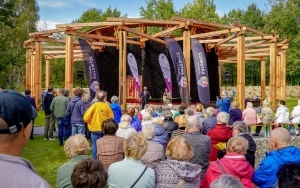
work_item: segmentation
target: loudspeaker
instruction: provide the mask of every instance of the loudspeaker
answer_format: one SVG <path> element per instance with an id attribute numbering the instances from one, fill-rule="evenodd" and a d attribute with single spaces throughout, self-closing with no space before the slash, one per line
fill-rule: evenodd
<path id="1" fill-rule="evenodd" d="M 81 70 L 77 71 L 77 78 L 79 79 L 83 79 L 83 73 L 85 73 Z"/>
<path id="2" fill-rule="evenodd" d="M 230 80 L 230 75 L 231 77 L 230 72 L 225 72 L 224 75 L 224 80 L 225 82 L 229 82 Z"/>

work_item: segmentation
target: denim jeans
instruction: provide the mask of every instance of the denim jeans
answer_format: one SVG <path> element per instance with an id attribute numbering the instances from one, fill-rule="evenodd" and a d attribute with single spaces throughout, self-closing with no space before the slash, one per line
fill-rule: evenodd
<path id="1" fill-rule="evenodd" d="M 101 132 L 91 132 L 92 146 L 92 155 L 93 159 L 97 160 L 97 146 L 96 144 L 97 140 L 103 136 L 103 133 Z"/>
<path id="2" fill-rule="evenodd" d="M 85 129 L 85 124 L 72 124 L 72 135 L 78 134 L 82 134 L 85 135 L 85 131 L 86 127 Z"/>
<path id="3" fill-rule="evenodd" d="M 58 135 L 60 144 L 63 144 L 64 137 L 66 140 L 71 134 L 71 129 L 70 118 L 66 117 L 57 117 L 58 131 Z"/>

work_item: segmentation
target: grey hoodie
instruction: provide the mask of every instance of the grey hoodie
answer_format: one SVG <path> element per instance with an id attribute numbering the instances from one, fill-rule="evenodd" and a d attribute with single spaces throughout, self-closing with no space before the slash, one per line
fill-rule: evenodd
<path id="1" fill-rule="evenodd" d="M 183 188 L 199 188 L 201 180 L 200 181 L 201 166 L 197 164 L 193 164 L 187 161 L 179 161 L 167 159 L 167 160 L 159 162 L 154 170 L 155 172 L 156 188 L 168 188 L 168 187 L 172 188 L 176 187 L 176 186 L 180 179 L 186 180 L 182 187 Z"/>

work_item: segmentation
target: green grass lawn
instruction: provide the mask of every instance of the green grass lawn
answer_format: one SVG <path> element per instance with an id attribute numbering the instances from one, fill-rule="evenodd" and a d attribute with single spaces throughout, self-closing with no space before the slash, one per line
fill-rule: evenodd
<path id="1" fill-rule="evenodd" d="M 68 161 L 68 159 L 63 151 L 63 147 L 59 146 L 58 141 L 44 141 L 42 136 L 35 136 L 35 140 L 30 140 L 28 144 L 24 149 L 22 153 L 22 157 L 28 159 L 34 166 L 37 171 L 37 173 L 49 182 L 51 186 L 56 187 L 56 172 L 59 166 Z M 38 116 L 35 121 L 35 126 L 44 126 L 44 111 L 38 111 Z M 297 99 L 288 99 L 286 105 L 292 112 L 293 108 L 297 103 Z"/>

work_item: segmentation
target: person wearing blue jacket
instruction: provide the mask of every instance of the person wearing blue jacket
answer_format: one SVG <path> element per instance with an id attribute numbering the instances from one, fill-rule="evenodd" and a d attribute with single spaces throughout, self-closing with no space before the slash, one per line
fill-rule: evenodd
<path id="1" fill-rule="evenodd" d="M 258 187 L 263 188 L 268 188 L 277 187 L 278 178 L 277 173 L 281 166 L 287 164 L 300 164 L 300 149 L 294 146 L 290 146 L 291 138 L 289 133 L 285 128 L 279 127 L 273 130 L 272 130 L 270 135 L 269 142 L 269 146 L 270 152 L 268 152 L 255 172 L 253 177 L 253 181 Z"/>
<path id="2" fill-rule="evenodd" d="M 222 98 L 218 98 L 217 96 L 216 107 L 218 108 L 218 112 L 225 112 L 229 113 L 230 108 L 231 104 L 231 100 L 227 97 L 227 93 L 226 92 L 222 92 L 221 97 Z"/>
<path id="3" fill-rule="evenodd" d="M 122 111 L 120 105 L 118 103 L 118 97 L 116 96 L 112 96 L 111 101 L 111 102 L 110 106 L 114 114 L 114 120 L 119 124 L 121 119 L 122 113 Z"/>

